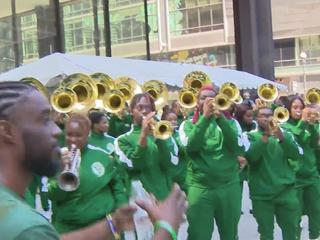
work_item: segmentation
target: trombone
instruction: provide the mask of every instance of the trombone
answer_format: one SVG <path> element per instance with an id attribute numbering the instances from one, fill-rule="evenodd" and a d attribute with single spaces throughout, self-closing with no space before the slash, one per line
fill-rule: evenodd
<path id="1" fill-rule="evenodd" d="M 81 156 L 80 151 L 74 144 L 72 144 L 70 152 L 71 154 L 70 158 L 70 162 L 66 165 L 65 169 L 61 172 L 57 179 L 58 185 L 63 191 L 69 192 L 77 190 L 80 184 L 79 169 L 81 160 Z M 65 148 L 62 148 L 61 152 L 69 151 Z"/>

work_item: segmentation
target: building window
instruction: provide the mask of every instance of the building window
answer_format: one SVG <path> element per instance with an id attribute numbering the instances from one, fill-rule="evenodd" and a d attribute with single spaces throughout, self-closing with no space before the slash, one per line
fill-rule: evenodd
<path id="1" fill-rule="evenodd" d="M 81 0 L 83 1 L 74 2 L 63 6 L 64 31 L 65 35 L 65 46 L 66 52 L 72 52 L 84 50 L 89 49 L 93 49 L 94 47 L 93 33 L 94 31 L 93 12 L 92 7 L 91 0 Z M 101 14 L 100 9 L 99 10 L 99 14 Z M 99 26 L 101 23 L 99 21 Z"/>
<path id="2" fill-rule="evenodd" d="M 295 59 L 295 39 L 291 38 L 289 39 L 285 39 L 275 40 L 274 43 L 274 61 L 275 67 L 284 66 L 293 66 L 296 64 Z"/>
<path id="3" fill-rule="evenodd" d="M 221 29 L 223 29 L 224 25 L 223 20 L 223 5 L 221 0 L 169 0 L 170 30 L 173 35 L 177 35 L 194 33 L 201 32 L 211 31 Z"/>
<path id="4" fill-rule="evenodd" d="M 125 43 L 145 40 L 145 24 L 144 9 L 144 5 L 142 0 L 129 0 L 125 1 L 124 0 L 120 1 L 110 1 L 111 35 L 112 44 L 120 44 Z M 148 25 L 149 36 L 151 40 L 157 37 L 158 30 L 157 15 L 157 9 L 156 2 L 153 0 L 148 2 Z M 126 2 L 125 7 L 118 7 L 124 2 Z"/>
<path id="5" fill-rule="evenodd" d="M 21 15 L 20 17 L 21 33 L 21 43 L 23 55 L 23 60 L 26 60 L 36 58 L 39 56 L 38 51 L 38 42 L 37 21 L 36 14 L 34 13 L 30 13 L 27 15 Z"/>
<path id="6" fill-rule="evenodd" d="M 315 63 L 319 64 L 320 62 L 320 35 L 314 35 L 316 36 L 311 36 L 301 37 L 298 39 L 299 45 L 299 53 L 303 51 L 307 54 L 308 61 L 307 61 L 310 65 L 310 63 L 315 64 Z"/>

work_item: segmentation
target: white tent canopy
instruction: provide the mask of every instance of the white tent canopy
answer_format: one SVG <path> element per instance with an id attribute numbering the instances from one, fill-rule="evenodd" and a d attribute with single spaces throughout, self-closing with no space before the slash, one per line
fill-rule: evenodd
<path id="1" fill-rule="evenodd" d="M 91 74 L 97 72 L 105 73 L 114 78 L 122 76 L 129 76 L 141 83 L 150 80 L 159 80 L 173 86 L 182 86 L 183 80 L 186 75 L 192 71 L 200 70 L 208 74 L 211 78 L 212 82 L 219 86 L 225 82 L 234 82 L 240 89 L 251 88 L 255 88 L 264 83 L 271 83 L 275 85 L 281 90 L 286 90 L 286 86 L 265 79 L 242 71 L 200 65 L 160 62 L 129 59 L 110 57 L 79 55 L 55 53 L 28 64 L 18 67 L 0 75 L 0 81 L 16 81 L 26 77 L 33 77 L 39 80 L 44 84 L 48 84 L 49 80 L 59 75 L 69 75 L 73 73 L 79 73 Z"/>

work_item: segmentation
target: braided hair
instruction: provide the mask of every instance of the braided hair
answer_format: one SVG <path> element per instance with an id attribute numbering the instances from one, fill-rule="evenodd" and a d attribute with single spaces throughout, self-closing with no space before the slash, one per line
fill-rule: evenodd
<path id="1" fill-rule="evenodd" d="M 9 82 L 0 82 L 0 119 L 5 119 L 6 121 L 9 117 L 14 107 L 25 98 L 28 93 L 34 90 L 36 90 L 37 89 L 25 83 L 21 82 L 7 81 Z"/>

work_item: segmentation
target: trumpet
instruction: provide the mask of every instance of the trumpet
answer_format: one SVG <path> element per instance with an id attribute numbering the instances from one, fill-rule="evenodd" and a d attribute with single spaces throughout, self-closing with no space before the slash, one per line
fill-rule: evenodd
<path id="1" fill-rule="evenodd" d="M 58 180 L 58 186 L 64 191 L 69 192 L 77 190 L 80 184 L 79 170 L 81 159 L 80 150 L 73 144 L 72 144 L 70 152 L 71 154 L 70 159 L 70 163 L 67 164 L 65 168 L 60 174 L 58 177 L 57 182 Z M 63 147 L 62 152 L 68 151 L 65 147 L 64 149 Z"/>
<path id="2" fill-rule="evenodd" d="M 153 136 L 158 139 L 165 140 L 171 137 L 173 133 L 173 127 L 171 123 L 171 122 L 164 120 L 160 120 L 162 121 L 154 122 L 153 125 Z"/>
<path id="3" fill-rule="evenodd" d="M 153 133 L 153 136 L 158 139 L 165 140 L 171 137 L 174 131 L 171 122 L 164 120 L 158 121 L 155 119 L 151 119 L 151 129 Z M 146 117 L 144 116 L 141 118 L 143 119 Z"/>
<path id="4" fill-rule="evenodd" d="M 284 123 L 289 120 L 290 116 L 288 109 L 287 109 L 283 107 L 277 107 L 274 111 L 273 117 L 270 119 L 269 123 L 269 127 L 272 133 L 273 133 L 279 128 L 280 124 Z"/>
<path id="5" fill-rule="evenodd" d="M 230 108 L 233 102 L 231 101 L 230 100 L 228 96 L 222 93 L 220 93 L 215 96 L 215 97 L 212 101 L 212 103 L 216 109 L 221 110 L 219 111 L 224 111 Z"/>

